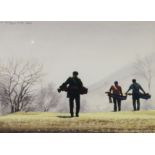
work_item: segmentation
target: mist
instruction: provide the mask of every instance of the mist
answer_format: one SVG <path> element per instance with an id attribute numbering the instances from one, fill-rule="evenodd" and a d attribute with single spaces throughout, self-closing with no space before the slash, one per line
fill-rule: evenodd
<path id="1" fill-rule="evenodd" d="M 44 71 L 45 75 L 40 85 L 45 88 L 52 82 L 54 89 L 54 93 L 57 93 L 57 89 L 72 73 L 75 69 L 79 72 L 79 76 L 83 82 L 85 86 L 89 88 L 89 92 L 88 95 L 82 96 L 82 102 L 81 104 L 83 112 L 96 111 L 111 111 L 113 105 L 108 104 L 108 99 L 104 92 L 108 90 L 115 80 L 117 79 L 125 92 L 131 83 L 131 80 L 134 76 L 140 84 L 148 91 L 147 85 L 145 79 L 139 75 L 134 75 L 135 70 L 134 65 L 137 58 L 143 59 L 155 53 L 155 22 L 0 22 L 0 48 L 1 60 L 16 59 L 33 62 L 38 62 L 44 66 Z M 53 107 L 53 111 L 67 111 L 65 103 L 67 104 L 68 100 L 65 93 L 62 93 L 61 100 L 57 103 L 62 106 Z M 153 104 L 154 100 L 153 94 L 154 88 L 154 82 L 151 83 L 151 91 L 152 99 L 149 101 L 142 101 L 142 109 L 154 108 Z M 128 98 L 127 103 L 123 103 L 122 106 L 124 110 L 128 110 L 132 109 L 131 98 Z M 152 76 L 152 81 L 154 81 L 154 73 Z M 63 110 L 63 105 L 65 105 Z M 50 111 L 52 111 L 51 107 Z"/>

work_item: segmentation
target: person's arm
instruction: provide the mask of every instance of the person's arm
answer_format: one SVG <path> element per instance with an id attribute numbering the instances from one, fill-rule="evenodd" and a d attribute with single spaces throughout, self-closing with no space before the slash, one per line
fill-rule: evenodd
<path id="1" fill-rule="evenodd" d="M 139 85 L 141 91 L 145 94 L 145 92 L 143 88 L 142 89 L 141 85 Z"/>
<path id="2" fill-rule="evenodd" d="M 70 78 L 69 78 L 58 88 L 58 92 L 61 92 L 63 88 L 67 86 L 69 84 Z"/>
<path id="3" fill-rule="evenodd" d="M 83 87 L 83 84 L 80 78 L 79 81 L 80 87 Z"/>
<path id="4" fill-rule="evenodd" d="M 120 86 L 120 93 L 122 97 L 123 95 L 122 88 Z"/>
<path id="5" fill-rule="evenodd" d="M 127 90 L 125 94 L 129 94 L 127 93 L 132 89 L 132 85 L 131 84 L 128 90 Z"/>
<path id="6" fill-rule="evenodd" d="M 70 82 L 70 78 L 69 78 L 61 85 L 67 86 L 69 83 Z"/>

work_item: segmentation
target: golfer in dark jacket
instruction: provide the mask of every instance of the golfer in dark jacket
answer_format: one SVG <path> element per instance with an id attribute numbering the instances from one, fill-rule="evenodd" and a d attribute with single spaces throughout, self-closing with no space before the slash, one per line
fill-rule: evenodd
<path id="1" fill-rule="evenodd" d="M 132 94 L 133 106 L 133 110 L 136 111 L 140 110 L 140 89 L 145 95 L 145 92 L 139 83 L 136 82 L 136 79 L 133 79 L 132 82 L 133 82 L 130 86 L 127 92 L 126 91 L 126 95 L 130 90 L 132 90 Z"/>
<path id="2" fill-rule="evenodd" d="M 83 86 L 83 85 L 82 81 L 78 78 L 78 72 L 76 71 L 73 72 L 73 77 L 69 77 L 59 88 L 58 91 L 60 92 L 63 88 L 67 88 L 67 97 L 69 98 L 70 110 L 71 117 L 74 117 L 74 110 L 73 112 L 74 106 L 74 99 L 76 103 L 76 117 L 79 117 L 80 105 L 80 91 Z"/>

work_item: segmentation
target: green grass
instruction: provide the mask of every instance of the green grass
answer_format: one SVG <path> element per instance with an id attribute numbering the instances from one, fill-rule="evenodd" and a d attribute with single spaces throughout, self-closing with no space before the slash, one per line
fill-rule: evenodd
<path id="1" fill-rule="evenodd" d="M 21 112 L 7 115 L 3 116 L 0 116 L 0 132 L 155 132 L 155 111 L 142 111 L 138 112 L 120 112 L 114 113 L 114 112 L 92 113 L 81 113 L 79 118 L 73 117 L 75 118 L 68 118 L 69 114 L 63 113 L 38 112 Z"/>

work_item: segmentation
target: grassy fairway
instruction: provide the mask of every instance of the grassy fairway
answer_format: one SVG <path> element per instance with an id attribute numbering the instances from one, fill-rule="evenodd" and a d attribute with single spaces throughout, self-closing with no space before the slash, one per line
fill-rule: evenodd
<path id="1" fill-rule="evenodd" d="M 155 132 L 155 111 L 141 111 L 139 112 L 120 112 L 116 113 L 112 112 L 94 113 L 82 113 L 79 118 L 70 118 L 69 119 L 68 114 L 60 113 L 50 113 L 32 112 L 26 113 L 22 112 L 3 116 L 0 116 L 0 132 Z"/>

